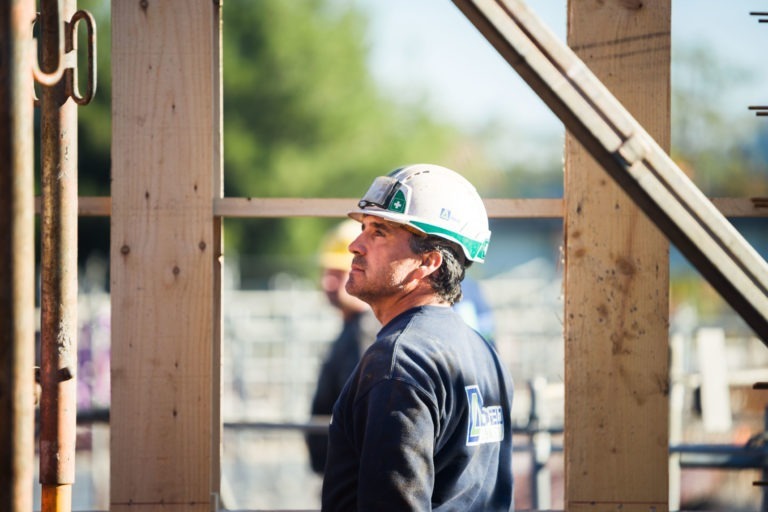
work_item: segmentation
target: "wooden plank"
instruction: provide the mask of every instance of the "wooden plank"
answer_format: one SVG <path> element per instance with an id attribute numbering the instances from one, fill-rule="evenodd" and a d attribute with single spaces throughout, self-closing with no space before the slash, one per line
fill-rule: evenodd
<path id="1" fill-rule="evenodd" d="M 112 2 L 113 32 L 112 58 L 113 96 L 111 284 L 112 305 L 111 510 L 167 511 L 171 510 L 210 511 L 213 475 L 212 432 L 213 347 L 213 254 L 214 248 L 212 171 L 217 139 L 214 135 L 214 10 L 208 0 L 169 0 L 162 2 Z"/>
<path id="2" fill-rule="evenodd" d="M 214 210 L 216 215 L 228 218 L 285 217 L 344 217 L 348 211 L 354 209 L 358 199 L 354 198 L 234 198 L 229 197 L 214 200 Z M 502 218 L 562 218 L 562 199 L 484 199 L 489 217 Z"/>
<path id="3" fill-rule="evenodd" d="M 222 217 L 213 217 L 212 248 L 213 288 L 212 293 L 213 319 L 211 395 L 212 399 L 211 472 L 210 488 L 216 499 L 214 510 L 218 510 L 219 498 L 221 491 L 221 456 L 223 451 L 221 405 L 222 383 L 221 367 L 223 327 L 222 314 L 223 246 L 224 246 Z M 212 31 L 215 44 L 213 51 L 213 98 L 213 137 L 214 138 L 212 179 L 214 200 L 222 198 L 224 193 L 223 123 L 223 64 L 222 1 L 213 1 Z"/>
<path id="4" fill-rule="evenodd" d="M 484 203 L 486 207 L 489 217 L 496 218 L 562 218 L 563 207 L 563 203 L 562 199 L 484 199 Z"/>
<path id="5" fill-rule="evenodd" d="M 33 86 L 30 58 L 38 59 L 29 52 L 32 33 L 31 21 L 34 17 L 34 2 L 0 1 L 0 117 L 0 419 L 0 510 L 11 512 L 25 512 L 33 509 L 33 488 L 35 480 L 34 384 L 31 377 L 35 359 L 35 232 L 32 199 L 34 192 L 34 111 L 28 95 Z"/>
<path id="6" fill-rule="evenodd" d="M 342 199 L 250 198 L 225 197 L 221 196 L 214 199 L 214 216 L 219 217 L 245 218 L 295 216 L 341 217 L 357 199 L 351 198 Z M 563 199 L 533 199 L 484 199 L 488 214 L 492 218 L 562 218 Z M 729 218 L 751 218 L 768 217 L 768 198 L 758 197 L 748 198 L 735 197 L 731 198 L 711 198 L 712 202 L 723 215 Z M 79 216 L 111 216 L 111 197 L 81 196 L 79 200 Z M 40 214 L 39 197 L 35 199 L 35 213 Z"/>
<path id="7" fill-rule="evenodd" d="M 565 432 L 566 509 L 584 511 L 615 509 L 668 511 L 668 244 L 663 235 L 569 133 L 566 140 L 565 205 L 565 375 L 566 389 Z M 571 47 L 664 149 L 669 147 L 670 0 L 583 2 L 571 0 L 568 4 L 568 42 Z"/>
<path id="8" fill-rule="evenodd" d="M 215 200 L 214 209 L 217 215 L 227 218 L 247 218 L 270 217 L 274 218 L 311 216 L 324 217 L 343 217 L 347 212 L 355 207 L 357 199 L 342 199 L 336 198 L 330 199 L 308 198 L 222 198 Z"/>
<path id="9" fill-rule="evenodd" d="M 349 210 L 354 208 L 357 198 L 258 198 L 216 197 L 213 201 L 214 216 L 224 218 L 269 218 L 292 217 L 344 217 Z M 562 218 L 562 199 L 484 199 L 489 216 L 495 218 Z M 111 216 L 111 197 L 84 196 L 79 198 L 79 216 Z M 741 201 L 737 201 L 744 212 L 750 207 Z M 36 198 L 36 211 L 39 215 L 39 198 Z M 768 208 L 764 214 L 768 217 Z"/>
<path id="10" fill-rule="evenodd" d="M 357 199 L 351 198 L 246 198 L 222 197 L 214 200 L 214 214 L 226 218 L 256 218 L 303 217 L 307 216 L 320 217 L 342 217 L 353 207 Z M 487 198 L 483 200 L 490 218 L 563 218 L 563 200 L 558 198 L 547 199 L 531 198 L 507 199 Z M 768 217 L 768 198 L 713 198 L 713 202 L 726 217 Z"/>

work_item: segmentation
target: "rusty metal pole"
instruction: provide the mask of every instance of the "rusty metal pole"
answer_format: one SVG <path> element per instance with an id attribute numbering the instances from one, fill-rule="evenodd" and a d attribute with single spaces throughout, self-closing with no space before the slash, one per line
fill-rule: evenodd
<path id="1" fill-rule="evenodd" d="M 41 350 L 40 461 L 41 503 L 43 512 L 68 512 L 71 508 L 71 492 L 75 477 L 77 335 L 77 106 L 69 97 L 64 79 L 49 87 L 41 87 L 41 197 Z M 59 47 L 59 31 L 65 31 L 76 8 L 75 0 L 42 0 L 40 22 L 42 51 L 41 62 L 43 69 L 56 68 L 64 58 Z M 70 52 L 73 38 L 67 38 L 65 55 Z"/>
<path id="2" fill-rule="evenodd" d="M 32 78 L 30 60 L 31 23 L 34 18 L 32 3 L 27 0 L 0 0 L 0 419 L 0 510 L 13 512 L 32 511 L 32 489 L 30 485 L 34 477 L 34 255 L 33 123 Z"/>

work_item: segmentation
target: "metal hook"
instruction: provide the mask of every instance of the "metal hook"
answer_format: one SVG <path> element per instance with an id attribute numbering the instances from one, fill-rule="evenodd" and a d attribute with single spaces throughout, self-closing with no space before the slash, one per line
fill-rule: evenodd
<path id="1" fill-rule="evenodd" d="M 96 57 L 97 41 L 95 20 L 89 11 L 79 10 L 72 17 L 69 23 L 65 23 L 64 30 L 59 30 L 60 38 L 63 42 L 63 52 L 59 52 L 59 67 L 55 73 L 47 75 L 39 71 L 35 59 L 35 79 L 44 86 L 51 86 L 56 85 L 64 74 L 65 78 L 65 89 L 67 97 L 71 97 L 76 104 L 85 105 L 91 102 L 95 94 L 97 83 L 97 65 Z M 85 95 L 81 95 L 78 80 L 77 29 L 81 21 L 85 21 L 88 38 L 87 55 L 88 74 Z M 35 106 L 39 106 L 39 100 L 33 89 L 33 97 Z M 37 50 L 36 40 L 34 41 L 35 53 Z M 39 12 L 35 24 L 40 17 Z"/>
<path id="2" fill-rule="evenodd" d="M 92 15 L 88 11 L 80 10 L 73 15 L 67 30 L 68 44 L 69 48 L 74 52 L 73 61 L 74 63 L 68 71 L 70 76 L 67 82 L 67 94 L 79 105 L 85 105 L 91 102 L 95 93 L 97 82 L 96 47 L 96 24 Z M 88 77 L 85 96 L 80 95 L 77 72 L 77 29 L 79 21 L 85 21 L 88 38 Z"/>
<path id="3" fill-rule="evenodd" d="M 35 81 L 44 86 L 51 87 L 57 84 L 60 80 L 64 73 L 65 69 L 64 54 L 65 56 L 65 42 L 64 31 L 60 24 L 62 8 L 60 0 L 41 0 L 41 13 L 38 13 L 35 19 L 35 23 L 44 16 L 49 20 L 53 20 L 58 40 L 58 59 L 56 68 L 53 72 L 49 73 L 42 71 L 39 65 L 37 39 L 33 38 L 32 43 L 33 61 L 32 70 Z M 51 13 L 52 3 L 55 2 L 56 14 Z"/>

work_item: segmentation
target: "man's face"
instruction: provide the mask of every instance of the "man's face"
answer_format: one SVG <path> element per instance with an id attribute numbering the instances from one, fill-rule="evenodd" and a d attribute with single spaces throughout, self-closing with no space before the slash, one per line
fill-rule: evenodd
<path id="1" fill-rule="evenodd" d="M 412 234 L 399 225 L 374 216 L 363 216 L 361 234 L 350 244 L 349 249 L 354 255 L 350 273 L 345 289 L 351 294 L 372 305 L 381 299 L 395 296 L 404 292 L 408 284 L 412 282 L 412 272 L 420 266 L 421 258 L 410 249 L 409 240 Z"/>

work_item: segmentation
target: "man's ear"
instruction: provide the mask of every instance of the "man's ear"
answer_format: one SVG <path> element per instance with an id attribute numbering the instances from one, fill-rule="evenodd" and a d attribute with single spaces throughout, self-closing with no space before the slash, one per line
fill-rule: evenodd
<path id="1" fill-rule="evenodd" d="M 421 254 L 421 264 L 417 270 L 421 278 L 423 278 L 438 270 L 442 264 L 443 260 L 442 254 L 438 251 L 429 251 Z"/>

